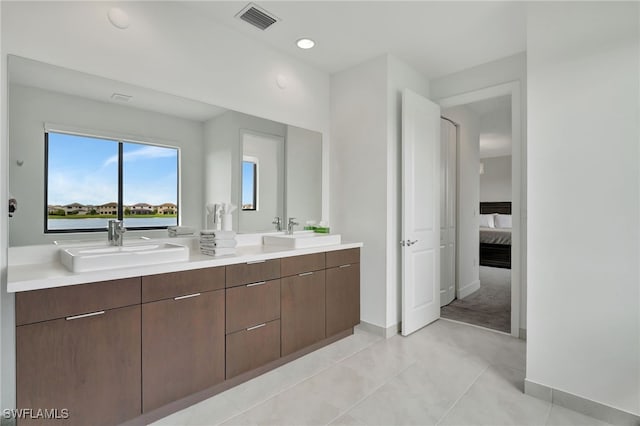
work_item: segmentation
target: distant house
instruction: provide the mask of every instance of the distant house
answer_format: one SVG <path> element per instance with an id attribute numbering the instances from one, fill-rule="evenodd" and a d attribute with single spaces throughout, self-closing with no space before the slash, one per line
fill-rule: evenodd
<path id="1" fill-rule="evenodd" d="M 86 215 L 89 210 L 89 206 L 84 205 L 77 203 L 73 203 L 61 207 L 65 212 L 68 215 L 72 215 L 76 214 L 81 215 Z"/>
<path id="2" fill-rule="evenodd" d="M 149 204 L 145 203 L 137 203 L 129 207 L 131 214 L 136 215 L 148 215 L 153 213 L 154 207 Z"/>
<path id="3" fill-rule="evenodd" d="M 173 215 L 177 214 L 177 207 L 175 204 L 171 203 L 165 203 L 163 204 L 155 207 L 157 208 L 158 214 L 165 215 Z"/>
<path id="4" fill-rule="evenodd" d="M 117 215 L 117 211 L 118 205 L 116 202 L 110 202 L 102 205 L 96 206 L 94 208 L 99 215 Z"/>
<path id="5" fill-rule="evenodd" d="M 49 205 L 47 206 L 48 214 L 51 215 L 60 215 L 61 212 L 66 212 L 63 206 L 59 205 Z"/>

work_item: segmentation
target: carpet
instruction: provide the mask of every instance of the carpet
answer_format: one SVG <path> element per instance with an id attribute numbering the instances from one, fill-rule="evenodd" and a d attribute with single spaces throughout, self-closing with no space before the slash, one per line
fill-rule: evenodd
<path id="1" fill-rule="evenodd" d="M 441 308 L 441 317 L 510 333 L 511 309 L 511 270 L 484 266 L 479 267 L 480 288 L 476 291 L 463 299 L 456 299 L 448 305 Z"/>

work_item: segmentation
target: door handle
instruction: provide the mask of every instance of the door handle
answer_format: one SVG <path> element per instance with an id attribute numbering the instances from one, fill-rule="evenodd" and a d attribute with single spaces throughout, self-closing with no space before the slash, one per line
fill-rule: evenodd
<path id="1" fill-rule="evenodd" d="M 88 313 L 74 316 L 71 316 L 64 318 L 68 321 L 73 320 L 90 317 L 100 315 L 105 314 L 105 311 L 95 311 L 97 312 Z"/>
<path id="2" fill-rule="evenodd" d="M 410 246 L 415 244 L 419 241 L 417 240 L 412 240 L 414 241 L 408 240 L 402 240 L 401 242 L 401 246 Z"/>
<path id="3" fill-rule="evenodd" d="M 189 298 L 197 297 L 201 295 L 201 293 L 193 293 L 195 294 L 190 294 L 182 296 L 174 297 L 174 300 L 181 300 Z"/>
<path id="4" fill-rule="evenodd" d="M 266 284 L 266 281 L 262 281 L 260 282 L 253 283 L 249 284 L 246 284 L 246 287 L 251 287 L 258 286 Z"/>

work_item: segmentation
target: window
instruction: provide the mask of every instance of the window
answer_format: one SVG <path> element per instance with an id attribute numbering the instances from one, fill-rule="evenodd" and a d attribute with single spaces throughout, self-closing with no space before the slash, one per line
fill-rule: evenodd
<path id="1" fill-rule="evenodd" d="M 110 219 L 122 219 L 128 229 L 145 229 L 164 228 L 178 224 L 178 149 L 128 141 L 76 135 L 50 131 L 45 134 L 46 192 L 45 233 L 105 231 Z"/>
<path id="2" fill-rule="evenodd" d="M 242 198 L 241 203 L 243 211 L 253 211 L 257 210 L 257 183 L 258 169 L 257 160 L 250 159 L 245 157 L 242 163 Z"/>

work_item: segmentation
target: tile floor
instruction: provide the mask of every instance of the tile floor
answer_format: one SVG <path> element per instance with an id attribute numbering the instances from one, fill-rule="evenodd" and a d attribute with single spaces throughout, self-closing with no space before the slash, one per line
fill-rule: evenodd
<path id="1" fill-rule="evenodd" d="M 358 329 L 351 336 L 202 402 L 155 422 L 153 426 L 269 425 L 540 425 L 558 426 L 581 425 L 606 425 L 600 421 L 523 394 L 523 383 L 525 375 L 525 342 L 509 336 L 445 320 L 440 320 L 408 337 L 395 336 L 386 340 Z"/>

